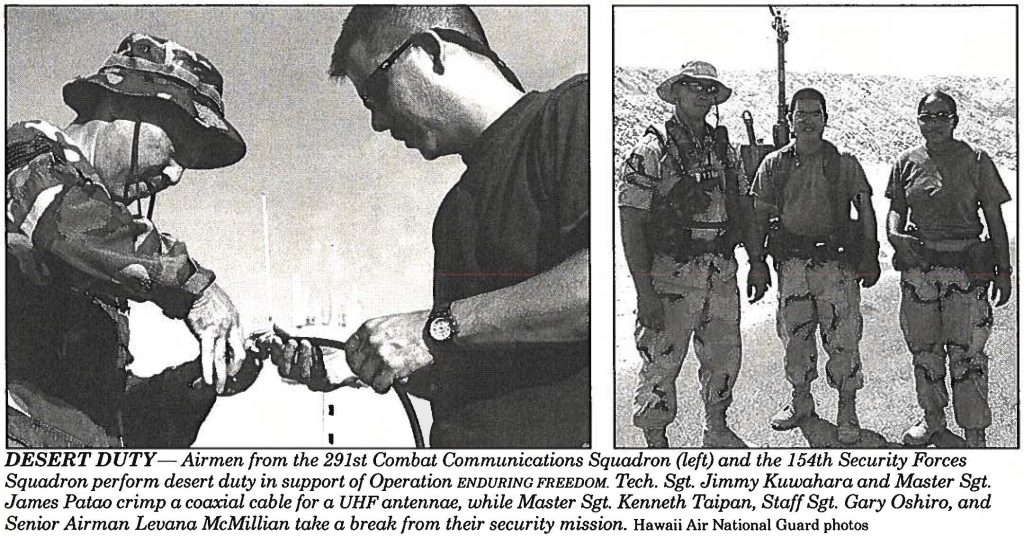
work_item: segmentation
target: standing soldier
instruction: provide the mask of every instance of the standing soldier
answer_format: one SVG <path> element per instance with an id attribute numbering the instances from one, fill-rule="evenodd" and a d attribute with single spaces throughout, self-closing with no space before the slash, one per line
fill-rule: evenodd
<path id="1" fill-rule="evenodd" d="M 792 387 L 792 403 L 771 417 L 771 428 L 781 431 L 797 427 L 816 410 L 810 390 L 811 383 L 818 375 L 815 329 L 821 332 L 822 345 L 830 356 L 825 370 L 829 385 L 839 391 L 838 417 L 838 440 L 846 445 L 857 442 L 860 432 L 855 403 L 857 390 L 863 386 L 859 349 L 862 327 L 859 283 L 868 289 L 880 278 L 876 221 L 870 200 L 871 189 L 856 157 L 842 153 L 821 137 L 828 118 L 825 97 L 818 91 L 807 87 L 794 93 L 788 109 L 796 141 L 766 156 L 753 179 L 751 194 L 755 197 L 753 235 L 748 248 L 751 257 L 748 290 L 753 302 L 759 301 L 771 283 L 763 245 L 771 227 L 768 245 L 779 279 L 777 330 L 785 348 L 785 373 Z M 850 219 L 850 204 L 856 208 L 858 220 Z"/>
<path id="2" fill-rule="evenodd" d="M 666 426 L 674 420 L 677 406 L 675 383 L 692 336 L 699 364 L 700 393 L 705 407 L 706 427 L 703 438 L 705 447 L 746 447 L 727 425 L 726 416 L 741 363 L 741 343 L 739 327 L 739 297 L 734 250 L 743 236 L 743 215 L 749 211 L 746 182 L 739 170 L 724 127 L 712 128 L 705 119 L 711 108 L 727 100 L 733 92 L 718 79 L 716 68 L 707 62 L 691 61 L 657 87 L 658 97 L 674 106 L 674 114 L 662 125 L 652 125 L 624 164 L 619 194 L 624 254 L 638 293 L 636 342 L 643 360 L 635 401 L 634 424 L 642 429 L 649 447 L 667 447 Z"/>
<path id="3" fill-rule="evenodd" d="M 894 267 L 901 271 L 902 287 L 900 322 L 913 362 L 918 402 L 924 413 L 923 419 L 905 432 L 903 440 L 907 445 L 924 446 L 946 428 L 945 410 L 949 397 L 945 383 L 947 355 L 956 421 L 963 429 L 969 447 L 985 447 L 985 429 L 992 423 L 988 399 L 988 357 L 984 351 L 993 323 L 992 310 L 985 293 L 990 285 L 997 307 L 1008 303 L 1012 284 L 1007 232 L 1000 206 L 1011 198 L 988 154 L 952 137 L 958 120 L 956 100 L 940 90 L 924 96 L 918 105 L 918 125 L 926 143 L 901 154 L 893 166 L 885 196 L 892 200 L 887 222 L 888 237 L 895 249 Z M 979 208 L 984 216 L 990 239 L 980 239 L 983 230 Z"/>

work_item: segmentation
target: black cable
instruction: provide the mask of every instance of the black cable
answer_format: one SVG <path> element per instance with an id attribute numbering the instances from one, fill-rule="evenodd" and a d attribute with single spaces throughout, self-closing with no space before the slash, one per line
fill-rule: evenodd
<path id="1" fill-rule="evenodd" d="M 413 436 L 416 448 L 425 448 L 425 444 L 422 431 L 417 413 L 412 403 L 405 386 L 395 381 L 392 386 L 402 405 L 408 419 Z M 323 347 L 328 347 L 344 351 L 344 344 L 339 341 L 327 338 L 317 337 L 300 337 L 295 338 L 308 340 L 312 344 Z"/>

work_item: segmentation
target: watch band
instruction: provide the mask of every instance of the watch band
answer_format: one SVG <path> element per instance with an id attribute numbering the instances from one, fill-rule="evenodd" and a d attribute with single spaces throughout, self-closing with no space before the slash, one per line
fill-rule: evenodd
<path id="1" fill-rule="evenodd" d="M 451 302 L 441 302 L 434 306 L 428 318 L 424 327 L 424 338 L 439 343 L 451 343 L 458 334 L 458 323 L 451 311 Z"/>

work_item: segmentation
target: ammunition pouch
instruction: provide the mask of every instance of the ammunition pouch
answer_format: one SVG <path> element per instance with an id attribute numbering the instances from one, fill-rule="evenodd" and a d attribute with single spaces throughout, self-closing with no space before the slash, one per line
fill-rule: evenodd
<path id="1" fill-rule="evenodd" d="M 684 264 L 702 255 L 709 254 L 719 254 L 727 256 L 731 256 L 739 242 L 735 237 L 736 233 L 728 231 L 716 239 L 712 240 L 694 239 L 689 229 L 684 229 L 675 231 L 673 240 L 654 240 L 648 239 L 648 243 L 655 254 L 667 256 L 679 263 Z"/>
<path id="2" fill-rule="evenodd" d="M 745 213 L 740 202 L 739 175 L 730 155 L 731 148 L 727 129 L 721 125 L 712 131 L 712 150 L 722 167 L 713 169 L 700 160 L 692 161 L 693 141 L 687 136 L 672 136 L 672 126 L 667 122 L 664 133 L 652 125 L 646 133 L 655 136 L 679 180 L 665 196 L 654 196 L 645 230 L 648 245 L 653 253 L 667 256 L 680 263 L 686 263 L 704 254 L 732 255 L 747 226 Z M 727 221 L 719 223 L 694 221 L 694 216 L 705 211 L 711 201 L 711 193 L 720 188 L 724 192 Z M 716 230 L 719 234 L 715 240 L 694 239 L 692 230 Z"/>
<path id="3" fill-rule="evenodd" d="M 825 238 L 814 238 L 795 235 L 784 230 L 777 223 L 771 227 L 768 235 L 767 250 L 777 265 L 786 260 L 795 258 L 809 260 L 818 263 L 837 261 L 846 266 L 853 268 L 860 267 L 865 255 L 863 226 L 856 220 L 852 220 Z"/>
<path id="4" fill-rule="evenodd" d="M 997 257 L 994 244 L 991 240 L 979 240 L 961 251 L 942 251 L 922 246 L 916 247 L 915 252 L 921 259 L 924 265 L 920 266 L 910 262 L 898 252 L 894 254 L 893 266 L 896 270 L 903 271 L 914 267 L 926 270 L 938 267 L 952 268 L 964 271 L 972 285 L 982 285 L 987 284 L 993 280 L 995 276 L 997 263 Z"/>

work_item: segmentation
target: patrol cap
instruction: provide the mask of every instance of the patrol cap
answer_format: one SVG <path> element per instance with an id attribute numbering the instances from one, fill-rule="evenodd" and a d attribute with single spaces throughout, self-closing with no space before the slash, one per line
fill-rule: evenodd
<path id="1" fill-rule="evenodd" d="M 182 125 L 186 130 L 180 138 L 171 140 L 182 149 L 178 159 L 184 167 L 196 169 L 210 169 L 228 166 L 240 160 L 246 154 L 246 145 L 240 134 L 225 118 L 223 99 L 223 77 L 207 58 L 170 40 L 137 32 L 126 36 L 96 74 L 75 78 L 63 87 L 63 101 L 79 114 L 89 115 L 101 99 L 111 93 L 122 96 L 144 98 L 153 103 L 161 113 L 171 114 L 168 119 Z"/>
<path id="2" fill-rule="evenodd" d="M 663 101 L 675 104 L 671 94 L 672 86 L 677 82 L 683 80 L 706 81 L 715 83 L 719 88 L 715 96 L 715 104 L 720 104 L 729 99 L 732 93 L 732 89 L 725 85 L 718 77 L 717 69 L 712 64 L 702 61 L 691 61 L 682 65 L 681 70 L 660 83 L 657 88 L 657 94 Z"/>

